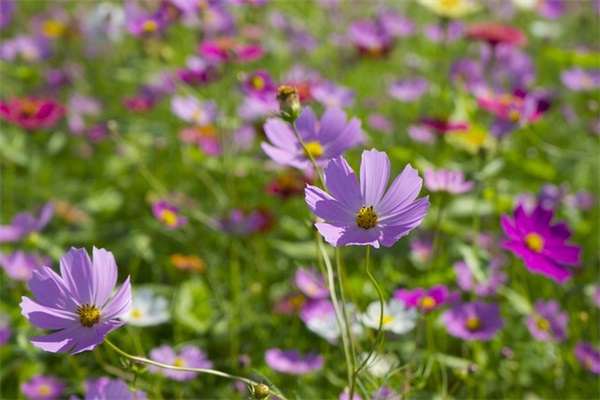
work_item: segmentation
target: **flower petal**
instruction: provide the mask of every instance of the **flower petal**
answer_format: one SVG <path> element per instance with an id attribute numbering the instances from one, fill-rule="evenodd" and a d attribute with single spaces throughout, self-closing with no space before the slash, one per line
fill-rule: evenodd
<path id="1" fill-rule="evenodd" d="M 309 185 L 305 190 L 305 199 L 310 209 L 314 214 L 322 219 L 338 223 L 349 224 L 355 222 L 356 216 L 352 211 L 347 209 L 344 205 L 319 188 Z"/>
<path id="2" fill-rule="evenodd" d="M 30 289 L 37 300 L 43 305 L 52 308 L 56 308 L 73 312 L 76 310 L 77 306 L 65 284 L 61 277 L 56 274 L 51 268 L 45 266 L 33 271 L 32 276 L 28 283 Z"/>
<path id="3" fill-rule="evenodd" d="M 344 158 L 340 156 L 329 161 L 325 167 L 323 173 L 324 173 L 325 185 L 331 194 L 347 209 L 354 213 L 358 213 L 363 204 L 360 192 L 358 181 L 354 172 Z"/>
<path id="4" fill-rule="evenodd" d="M 47 307 L 36 302 L 26 297 L 22 297 L 22 301 L 20 304 L 22 311 L 22 315 L 24 316 L 35 326 L 42 329 L 49 329 L 53 330 L 60 329 L 64 329 L 78 324 L 78 316 L 74 313 L 68 311 Z"/>
<path id="5" fill-rule="evenodd" d="M 264 131 L 267 138 L 274 146 L 291 151 L 295 151 L 299 145 L 298 141 L 289 125 L 279 119 L 270 118 L 264 125 Z"/>
<path id="6" fill-rule="evenodd" d="M 32 338 L 30 342 L 42 350 L 56 353 L 60 353 L 68 351 L 75 345 L 77 340 L 80 336 L 81 332 L 85 328 L 80 325 L 77 325 L 72 327 L 55 332 L 44 336 Z"/>
<path id="7" fill-rule="evenodd" d="M 390 166 L 389 159 L 386 153 L 373 149 L 369 151 L 363 151 L 360 169 L 360 182 L 361 194 L 364 201 L 363 205 L 370 206 L 378 205 L 384 193 L 389 179 L 390 171 Z"/>
<path id="8" fill-rule="evenodd" d="M 118 273 L 117 270 L 117 266 L 113 254 L 103 249 L 98 249 L 94 247 L 93 250 L 93 265 L 91 270 L 93 283 L 94 283 L 91 302 L 101 308 L 107 301 L 115 287 Z"/>
<path id="9" fill-rule="evenodd" d="M 327 108 L 321 116 L 318 136 L 321 143 L 325 145 L 335 140 L 346 127 L 346 121 L 347 117 L 345 112 L 338 108 Z"/>
<path id="10" fill-rule="evenodd" d="M 93 304 L 92 300 L 94 289 L 92 278 L 92 263 L 85 249 L 81 249 L 71 248 L 68 253 L 62 256 L 60 260 L 60 269 L 65 285 L 76 302 L 80 304 Z"/>
<path id="11" fill-rule="evenodd" d="M 304 142 L 319 140 L 316 134 L 316 130 L 317 120 L 316 115 L 310 107 L 305 107 L 299 116 L 295 123 L 296 127 L 301 138 Z"/>
<path id="12" fill-rule="evenodd" d="M 106 320 L 119 317 L 127 312 L 131 308 L 132 298 L 131 292 L 130 277 L 128 276 L 126 280 L 115 294 L 106 304 L 102 310 L 102 320 Z"/>
<path id="13" fill-rule="evenodd" d="M 376 228 L 367 230 L 360 228 L 357 226 L 343 226 L 325 223 L 316 223 L 315 226 L 328 243 L 335 247 L 350 245 L 371 245 L 376 248 L 379 248 L 379 244 L 378 239 L 380 235 L 380 231 Z"/>
<path id="14" fill-rule="evenodd" d="M 422 180 L 418 175 L 418 171 L 409 164 L 408 163 L 400 175 L 395 178 L 389 189 L 383 198 L 375 208 L 375 210 L 381 218 L 390 214 L 394 214 L 416 199 L 422 187 Z"/>
<path id="15" fill-rule="evenodd" d="M 87 350 L 91 350 L 98 345 L 102 343 L 104 337 L 99 337 L 96 331 L 95 327 L 82 327 L 78 334 L 77 339 L 76 337 L 77 342 L 74 347 L 71 353 L 73 355 Z"/>

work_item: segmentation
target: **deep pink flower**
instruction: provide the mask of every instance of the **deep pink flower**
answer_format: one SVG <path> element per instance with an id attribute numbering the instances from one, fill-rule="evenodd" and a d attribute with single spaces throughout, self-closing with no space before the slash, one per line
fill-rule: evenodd
<path id="1" fill-rule="evenodd" d="M 421 125 L 430 129 L 439 134 L 446 134 L 460 132 L 464 132 L 468 131 L 470 127 L 468 123 L 464 122 L 451 121 L 446 118 L 433 118 L 428 117 L 424 118 L 421 118 L 420 123 Z"/>
<path id="2" fill-rule="evenodd" d="M 65 113 L 65 108 L 55 100 L 29 97 L 30 98 L 14 98 L 6 102 L 0 102 L 0 117 L 13 124 L 21 127 L 27 130 L 32 130 L 50 128 L 57 124 Z"/>
<path id="3" fill-rule="evenodd" d="M 428 312 L 437 308 L 444 304 L 452 302 L 459 298 L 459 292 L 450 292 L 446 286 L 442 285 L 437 285 L 429 289 L 417 288 L 412 290 L 406 289 L 399 289 L 394 292 L 394 297 L 402 301 L 409 308 L 418 308 L 423 311 Z"/>
<path id="4" fill-rule="evenodd" d="M 230 62 L 238 62 L 242 63 L 256 61 L 264 55 L 264 50 L 262 46 L 258 44 L 247 44 L 239 42 L 235 39 L 230 37 L 223 37 L 215 40 L 206 40 L 199 45 L 198 50 L 200 54 L 210 61 L 223 63 Z"/>
<path id="5" fill-rule="evenodd" d="M 467 29 L 466 35 L 468 39 L 475 40 L 484 41 L 493 46 L 500 44 L 506 44 L 516 46 L 523 46 L 527 44 L 527 38 L 522 31 L 512 26 L 488 22 L 471 24 Z"/>
<path id="6" fill-rule="evenodd" d="M 577 246 L 566 244 L 566 240 L 570 237 L 571 233 L 565 223 L 551 224 L 553 211 L 547 210 L 538 205 L 530 215 L 526 214 L 523 206 L 519 205 L 515 211 L 512 222 L 506 214 L 501 217 L 501 224 L 509 240 L 504 242 L 503 246 L 517 256 L 523 259 L 526 267 L 532 272 L 544 275 L 561 283 L 571 277 L 572 273 L 568 266 L 577 266 L 580 262 L 580 255 L 581 249 Z"/>
<path id="7" fill-rule="evenodd" d="M 180 227 L 186 223 L 187 219 L 179 214 L 179 209 L 176 205 L 170 204 L 167 200 L 162 200 L 152 204 L 152 211 L 155 217 L 165 225 L 169 229 L 176 229 Z"/>
<path id="8" fill-rule="evenodd" d="M 566 334 L 569 318 L 567 313 L 561 311 L 559 303 L 553 300 L 545 302 L 538 299 L 535 304 L 535 310 L 534 314 L 527 317 L 527 327 L 534 338 L 541 341 L 550 342 L 561 342 L 566 338 Z"/>

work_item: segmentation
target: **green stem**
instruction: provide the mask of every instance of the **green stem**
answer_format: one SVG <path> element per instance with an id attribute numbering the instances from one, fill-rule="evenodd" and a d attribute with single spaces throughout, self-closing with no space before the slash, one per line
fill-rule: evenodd
<path id="1" fill-rule="evenodd" d="M 231 242 L 230 257 L 231 272 L 230 279 L 230 285 L 232 293 L 231 298 L 232 305 L 231 307 L 230 332 L 231 336 L 230 349 L 230 362 L 233 369 L 237 368 L 239 355 L 239 324 L 238 315 L 240 302 L 239 301 L 241 289 L 240 270 L 240 261 L 238 255 L 236 238 Z"/>
<path id="2" fill-rule="evenodd" d="M 336 271 L 338 279 L 338 283 L 340 292 L 340 297 L 342 305 L 343 316 L 350 349 L 351 363 L 352 370 L 355 368 L 356 362 L 356 354 L 351 331 L 351 327 L 349 322 L 344 291 L 343 286 L 343 277 L 341 263 L 341 251 L 339 247 L 335 249 L 336 255 Z"/>
<path id="3" fill-rule="evenodd" d="M 304 151 L 304 154 L 308 157 L 311 162 L 318 177 L 320 182 L 320 185 L 324 190 L 325 186 L 324 179 L 322 173 L 319 168 L 314 157 L 313 156 L 308 150 L 302 139 L 299 134 L 294 121 L 294 123 L 291 124 L 292 126 L 293 131 L 298 141 L 302 147 Z"/>
<path id="4" fill-rule="evenodd" d="M 439 243 L 439 237 L 441 230 L 441 224 L 446 204 L 447 194 L 442 192 L 441 197 L 440 204 L 438 208 L 434 230 L 434 234 L 433 238 L 432 247 L 429 263 L 428 272 L 428 280 L 430 280 L 431 272 L 434 265 L 435 259 L 439 253 L 438 249 Z"/>

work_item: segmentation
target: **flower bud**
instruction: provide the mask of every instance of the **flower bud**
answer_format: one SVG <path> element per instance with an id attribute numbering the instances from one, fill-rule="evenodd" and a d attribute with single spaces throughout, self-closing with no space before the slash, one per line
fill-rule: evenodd
<path id="1" fill-rule="evenodd" d="M 287 122 L 293 123 L 298 117 L 300 113 L 301 107 L 298 90 L 293 87 L 283 85 L 279 87 L 276 97 L 279 103 L 280 114 L 281 118 Z"/>
<path id="2" fill-rule="evenodd" d="M 270 392 L 270 387 L 263 383 L 261 383 L 257 385 L 252 389 L 252 395 L 253 395 L 252 399 L 261 400 L 268 399 L 271 393 Z"/>

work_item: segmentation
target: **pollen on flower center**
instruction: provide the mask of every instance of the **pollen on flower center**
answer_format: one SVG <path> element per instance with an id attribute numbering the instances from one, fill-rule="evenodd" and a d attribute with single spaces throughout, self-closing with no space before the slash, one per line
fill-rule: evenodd
<path id="1" fill-rule="evenodd" d="M 426 296 L 419 301 L 420 305 L 423 309 L 429 309 L 433 308 L 437 304 L 435 299 L 434 298 L 430 296 Z"/>
<path id="2" fill-rule="evenodd" d="M 143 22 L 143 30 L 146 32 L 153 32 L 157 30 L 158 26 L 156 22 L 151 20 L 150 20 Z"/>
<path id="3" fill-rule="evenodd" d="M 260 76 L 256 76 L 251 79 L 251 83 L 252 87 L 258 90 L 260 90 L 264 88 L 265 84 L 264 80 Z"/>
<path id="4" fill-rule="evenodd" d="M 173 212 L 169 210 L 163 210 L 161 214 L 161 218 L 164 223 L 169 226 L 175 226 L 177 222 L 177 215 Z"/>
<path id="5" fill-rule="evenodd" d="M 480 329 L 482 324 L 480 319 L 476 317 L 471 317 L 467 319 L 466 324 L 467 329 L 472 332 Z"/>
<path id="6" fill-rule="evenodd" d="M 361 228 L 366 229 L 370 229 L 376 226 L 378 218 L 377 214 L 373 211 L 373 206 L 363 206 L 359 211 L 356 218 L 357 225 Z"/>
<path id="7" fill-rule="evenodd" d="M 47 396 L 51 393 L 51 389 L 48 384 L 43 384 L 39 386 L 38 390 L 38 394 L 41 396 Z"/>
<path id="8" fill-rule="evenodd" d="M 543 318 L 539 318 L 536 322 L 537 327 L 541 330 L 546 331 L 550 328 L 550 324 L 549 321 Z"/>
<path id="9" fill-rule="evenodd" d="M 525 243 L 528 248 L 533 251 L 539 253 L 543 250 L 544 245 L 544 241 L 543 239 L 539 234 L 535 233 L 530 233 L 526 235 L 525 239 Z"/>
<path id="10" fill-rule="evenodd" d="M 305 147 L 306 149 L 304 153 L 305 156 L 307 157 L 311 156 L 316 159 L 317 158 L 321 157 L 324 151 L 321 145 L 318 141 L 313 141 L 305 143 Z"/>
<path id="11" fill-rule="evenodd" d="M 509 119 L 513 122 L 515 122 L 519 121 L 520 117 L 520 115 L 519 111 L 515 110 L 511 110 L 508 115 Z"/>
<path id="12" fill-rule="evenodd" d="M 134 309 L 131 314 L 133 318 L 137 319 L 141 318 L 142 314 L 140 310 L 136 309 Z"/>
<path id="13" fill-rule="evenodd" d="M 177 367 L 184 367 L 185 365 L 184 360 L 180 357 L 176 357 L 176 358 L 173 365 Z"/>
<path id="14" fill-rule="evenodd" d="M 392 322 L 393 321 L 393 317 L 388 315 L 384 315 L 383 319 L 382 320 L 382 325 L 386 325 Z"/>
<path id="15" fill-rule="evenodd" d="M 86 327 L 91 327 L 99 321 L 101 317 L 100 312 L 94 305 L 85 304 L 78 307 L 77 310 L 77 314 L 79 315 L 79 319 L 82 325 Z"/>

